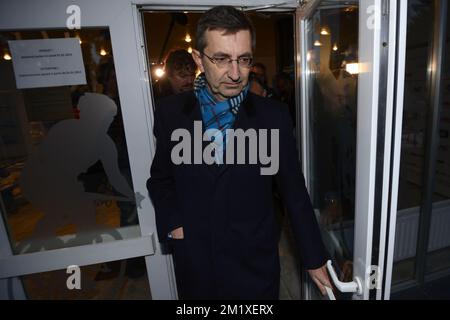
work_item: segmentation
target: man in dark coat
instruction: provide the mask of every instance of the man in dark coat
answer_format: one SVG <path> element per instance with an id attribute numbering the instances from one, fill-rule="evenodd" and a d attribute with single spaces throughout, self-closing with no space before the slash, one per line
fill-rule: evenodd
<path id="1" fill-rule="evenodd" d="M 172 243 L 179 298 L 185 299 L 278 299 L 280 274 L 278 250 L 278 232 L 272 205 L 272 180 L 275 179 L 287 209 L 303 264 L 323 294 L 325 290 L 324 285 L 331 287 L 325 267 L 327 257 L 301 171 L 289 112 L 283 104 L 248 92 L 248 82 L 255 40 L 253 27 L 244 13 L 228 6 L 218 6 L 206 12 L 198 22 L 196 48 L 193 52 L 193 57 L 202 74 L 195 80 L 195 90 L 162 99 L 156 108 L 155 119 L 156 152 L 147 186 L 154 205 L 159 241 Z M 259 151 L 259 161 L 249 161 L 256 153 L 250 137 L 256 132 L 260 148 L 264 130 L 270 132 L 270 145 L 264 150 L 271 155 L 270 168 L 267 161 L 261 161 L 265 152 Z M 249 134 L 247 144 L 231 144 L 233 137 L 229 129 L 242 130 Z M 244 151 L 244 163 L 237 161 Z M 183 141 L 177 143 L 177 137 L 184 137 Z M 198 132 L 199 124 L 203 131 Z"/>
<path id="2" fill-rule="evenodd" d="M 196 71 L 196 65 L 190 53 L 183 49 L 174 49 L 169 52 L 165 60 L 165 68 L 164 66 L 165 75 L 154 84 L 153 89 L 154 96 L 158 99 L 171 95 L 192 90 Z"/>

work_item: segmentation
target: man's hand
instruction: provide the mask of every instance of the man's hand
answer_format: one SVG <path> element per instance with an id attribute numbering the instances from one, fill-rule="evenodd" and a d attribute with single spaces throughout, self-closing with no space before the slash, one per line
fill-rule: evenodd
<path id="1" fill-rule="evenodd" d="M 178 227 L 180 228 L 175 229 L 172 231 L 171 232 L 172 238 L 175 239 L 184 239 L 183 227 Z"/>
<path id="2" fill-rule="evenodd" d="M 310 276 L 317 286 L 320 291 L 321 291 L 322 295 L 326 295 L 326 291 L 325 286 L 330 287 L 328 288 L 333 288 L 329 279 L 325 263 L 323 266 L 317 269 L 314 269 L 308 270 L 308 272 Z"/>

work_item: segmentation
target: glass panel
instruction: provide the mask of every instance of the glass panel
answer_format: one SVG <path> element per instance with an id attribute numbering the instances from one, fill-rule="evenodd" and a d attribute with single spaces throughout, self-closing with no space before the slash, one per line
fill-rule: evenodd
<path id="1" fill-rule="evenodd" d="M 0 76 L 0 183 L 2 215 L 7 227 L 14 253 L 20 253 L 78 245 L 139 235 L 137 228 L 119 232 L 116 228 L 138 225 L 137 215 L 117 85 L 109 30 L 105 28 L 85 29 L 75 32 L 63 30 L 0 32 Z M 24 59 L 21 53 L 15 56 L 11 50 L 16 40 L 32 40 L 41 39 L 39 53 L 44 55 L 49 45 L 42 45 L 48 39 L 78 39 L 75 44 L 81 52 L 86 78 L 85 84 L 50 87 L 42 83 L 42 78 L 36 78 L 36 88 L 17 89 L 16 82 L 19 67 L 13 63 Z M 32 67 L 39 67 L 43 70 L 52 69 L 51 64 L 65 64 L 68 60 L 55 60 L 66 58 L 46 55 L 35 59 Z M 70 52 L 64 46 L 51 49 L 57 52 Z M 40 67 L 48 63 L 50 67 Z"/>
<path id="2" fill-rule="evenodd" d="M 399 184 L 398 207 L 392 279 L 392 285 L 408 280 L 413 278 L 415 270 L 415 261 L 420 210 L 422 203 L 424 183 L 424 166 L 427 147 L 427 138 L 429 107 L 429 98 L 427 84 L 429 55 L 432 38 L 433 5 L 432 0 L 409 3 L 408 8 L 408 22 L 406 52 L 404 104 Z"/>
<path id="3" fill-rule="evenodd" d="M 442 70 L 442 104 L 440 108 L 439 139 L 437 146 L 437 157 L 433 187 L 431 221 L 429 232 L 428 251 L 426 259 L 425 282 L 418 286 L 406 287 L 401 281 L 414 279 L 416 272 L 416 248 L 418 239 L 419 221 L 425 188 L 424 182 L 429 178 L 424 175 L 424 163 L 427 156 L 426 152 L 430 138 L 425 135 L 428 131 L 428 119 L 430 115 L 428 76 L 428 66 L 432 43 L 434 19 L 435 1 L 429 0 L 422 0 L 409 3 L 408 8 L 408 25 L 404 112 L 403 117 L 403 128 L 402 155 L 400 173 L 399 198 L 399 208 L 397 220 L 391 299 L 450 299 L 450 292 L 449 288 L 450 252 L 449 230 L 450 226 L 450 174 L 449 151 L 450 141 L 449 136 L 450 126 L 449 92 L 450 88 L 448 74 L 450 64 L 449 47 L 450 43 L 447 38 L 447 49 L 444 53 L 444 66 Z M 450 31 L 447 17 L 447 37 Z M 431 273 L 433 278 L 427 278 Z"/>
<path id="4" fill-rule="evenodd" d="M 356 129 L 358 66 L 358 27 L 359 15 L 357 2 L 348 2 L 344 5 L 323 2 L 311 18 L 307 20 L 307 57 L 308 65 L 307 76 L 309 118 L 310 142 L 311 189 L 310 193 L 313 204 L 319 219 L 323 238 L 332 257 L 334 266 L 342 281 L 352 281 L 353 265 L 354 220 L 356 167 Z M 338 294 L 339 299 L 351 298 L 350 294 Z"/>
<path id="5" fill-rule="evenodd" d="M 427 259 L 427 273 L 431 273 L 437 271 L 450 270 L 450 167 L 450 73 L 450 33 L 449 12 L 447 12 L 447 35 L 446 50 L 444 56 L 444 67 L 442 75 L 442 99 L 439 128 L 439 141 L 437 155 L 437 162 L 435 172 L 435 182 L 434 187 L 432 216 Z"/>
<path id="6" fill-rule="evenodd" d="M 133 258 L 135 259 L 122 260 L 80 267 L 78 271 L 71 269 L 54 271 L 23 276 L 22 280 L 28 299 L 44 300 L 86 300 L 111 299 L 118 300 L 129 299 L 150 300 L 151 296 L 144 258 Z"/>

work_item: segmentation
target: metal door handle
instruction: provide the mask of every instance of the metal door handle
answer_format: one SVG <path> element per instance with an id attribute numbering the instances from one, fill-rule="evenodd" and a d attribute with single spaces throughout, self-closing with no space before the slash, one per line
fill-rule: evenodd
<path id="1" fill-rule="evenodd" d="M 362 293 L 362 284 L 361 280 L 357 277 L 354 277 L 354 281 L 350 282 L 341 282 L 338 278 L 336 273 L 332 265 L 332 264 L 331 260 L 327 260 L 327 267 L 328 271 L 330 274 L 334 284 L 339 291 L 345 293 L 356 293 L 359 295 L 363 294 Z"/>

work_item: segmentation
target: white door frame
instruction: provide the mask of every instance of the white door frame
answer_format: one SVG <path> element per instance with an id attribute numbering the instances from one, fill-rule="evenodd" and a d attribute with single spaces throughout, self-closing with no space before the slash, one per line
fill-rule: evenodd
<path id="1" fill-rule="evenodd" d="M 75 3 L 69 0 L 58 1 L 42 0 L 38 2 L 31 0 L 23 0 L 12 3 L 0 3 L 0 30 L 11 30 L 64 28 L 67 17 L 66 8 L 76 3 L 81 9 L 81 27 L 109 27 L 114 54 L 116 73 L 119 90 L 134 190 L 146 196 L 138 210 L 140 235 L 135 238 L 13 256 L 6 237 L 6 228 L 2 225 L 0 244 L 0 286 L 0 294 L 5 294 L 6 279 L 28 274 L 62 269 L 70 264 L 85 265 L 140 256 L 145 256 L 152 297 L 156 299 L 173 299 L 177 297 L 171 256 L 162 255 L 157 238 L 153 207 L 147 193 L 146 184 L 149 174 L 155 147 L 153 135 L 153 109 L 142 37 L 142 27 L 138 10 L 140 5 L 148 5 L 155 9 L 189 10 L 203 10 L 221 2 L 209 0 L 207 4 L 198 0 L 168 0 L 164 5 L 155 1 L 91 0 L 80 0 Z M 354 262 L 354 275 L 363 279 L 363 298 L 368 300 L 369 292 L 367 285 L 370 274 L 372 244 L 376 149 L 378 116 L 377 111 L 378 102 L 379 60 L 378 49 L 381 45 L 379 29 L 360 28 L 359 53 L 361 70 L 358 87 L 358 113 L 355 235 Z M 302 93 L 302 146 L 303 168 L 308 188 L 310 184 L 308 156 L 307 102 Z M 319 2 L 315 0 L 308 2 L 307 10 L 300 11 L 299 36 L 300 46 L 304 49 L 304 21 Z M 381 0 L 360 0 L 360 25 L 367 23 L 370 14 L 367 10 L 371 5 L 381 6 Z M 297 58 L 303 71 L 307 57 L 297 50 Z M 301 92 L 306 93 L 304 71 L 298 75 L 302 81 Z M 250 6 L 264 6 L 268 4 L 267 0 L 255 1 Z M 396 131 L 395 144 L 398 153 L 400 134 Z M 295 3 L 281 6 L 283 10 L 296 8 Z M 23 291 L 16 289 L 12 294 L 23 298 Z M 392 227 L 396 220 L 391 218 L 389 236 L 393 237 Z M 395 154 L 394 171 L 398 169 L 398 154 Z M 230 1 L 230 5 L 242 6 L 242 1 Z M 397 208 L 391 204 L 391 214 Z"/>
<path id="2" fill-rule="evenodd" d="M 152 124 L 149 132 L 153 132 L 153 102 L 151 94 L 152 90 L 151 85 L 151 80 L 147 71 L 149 65 L 147 59 L 146 45 L 145 44 L 143 22 L 141 12 L 146 10 L 153 11 L 205 11 L 214 6 L 221 5 L 224 3 L 218 0 L 209 0 L 205 1 L 199 0 L 188 1 L 178 0 L 168 0 L 163 4 L 157 1 L 138 0 L 133 2 L 133 15 L 136 38 L 136 48 L 138 48 L 140 59 L 140 64 L 142 71 L 140 75 L 141 79 L 141 89 L 146 105 L 149 105 L 148 112 L 152 116 L 149 120 Z M 284 2 L 280 5 L 269 2 L 266 0 L 257 0 L 249 1 L 244 4 L 240 1 L 233 0 L 225 4 L 241 8 L 245 11 L 254 10 L 270 12 L 279 11 L 286 11 L 293 12 L 297 6 L 297 1 Z M 160 281 L 170 281 L 170 287 L 176 293 L 176 285 L 171 256 L 165 255 L 166 263 L 161 265 L 161 268 L 167 268 L 169 277 Z M 155 147 L 155 142 L 152 134 L 150 140 L 152 151 Z M 152 215 L 154 218 L 154 210 L 152 206 Z"/>
<path id="3" fill-rule="evenodd" d="M 382 221 L 381 226 L 379 250 L 380 279 L 382 279 L 381 286 L 377 291 L 376 299 L 381 300 L 388 300 L 390 297 L 395 241 L 400 165 L 402 131 L 403 125 L 403 113 L 405 72 L 407 32 L 407 16 L 408 0 L 402 1 L 391 1 L 389 16 L 389 46 L 396 49 L 389 51 L 388 68 L 389 72 L 388 77 L 387 108 L 385 146 L 385 169 L 383 181 Z"/>
<path id="4" fill-rule="evenodd" d="M 109 27 L 114 54 L 116 75 L 119 91 L 134 191 L 143 194 L 145 198 L 138 209 L 139 224 L 136 236 L 128 239 L 18 255 L 13 255 L 5 231 L 5 226 L 1 222 L 0 245 L 0 296 L 7 298 L 25 298 L 22 289 L 6 290 L 12 284 L 17 284 L 17 280 L 9 280 L 22 275 L 62 269 L 72 264 L 80 266 L 141 256 L 145 257 L 152 299 L 176 299 L 176 290 L 171 259 L 167 255 L 162 255 L 157 238 L 153 207 L 149 198 L 146 185 L 154 152 L 154 144 L 152 132 L 152 100 L 146 100 L 143 91 L 145 80 L 145 66 L 139 53 L 134 15 L 136 8 L 131 1 L 113 0 L 80 0 L 75 3 L 69 0 L 59 1 L 43 0 L 39 1 L 23 0 L 0 4 L 0 30 L 43 30 L 53 28 L 65 28 L 66 19 L 70 16 L 65 12 L 70 5 L 79 5 L 81 12 L 81 27 Z M 124 233 L 130 232 L 129 228 Z"/>

